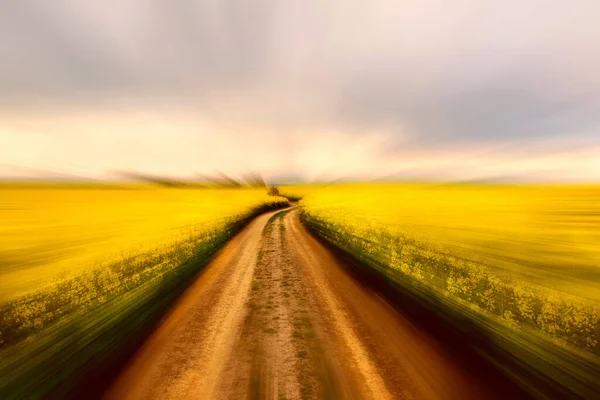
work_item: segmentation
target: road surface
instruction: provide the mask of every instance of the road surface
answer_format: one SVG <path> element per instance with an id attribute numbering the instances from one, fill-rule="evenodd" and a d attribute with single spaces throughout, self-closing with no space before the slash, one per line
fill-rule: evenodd
<path id="1" fill-rule="evenodd" d="M 110 399 L 237 399 L 254 398 L 277 399 L 321 398 L 334 399 L 470 399 L 515 398 L 523 395 L 502 374 L 483 380 L 477 366 L 462 362 L 449 352 L 445 340 L 422 330 L 370 288 L 348 273 L 342 262 L 308 233 L 300 221 L 297 209 L 262 214 L 223 248 L 178 301 L 156 330 L 142 346 L 105 395 Z"/>

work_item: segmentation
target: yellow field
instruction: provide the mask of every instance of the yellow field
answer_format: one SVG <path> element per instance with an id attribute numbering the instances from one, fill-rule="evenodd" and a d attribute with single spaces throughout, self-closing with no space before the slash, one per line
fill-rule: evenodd
<path id="1" fill-rule="evenodd" d="M 472 310 L 493 316 L 512 329 L 534 330 L 594 353 L 599 353 L 600 247 L 600 186 L 495 186 L 489 185 L 343 184 L 318 187 L 290 187 L 281 189 L 283 194 L 292 193 L 305 196 L 301 202 L 305 222 L 339 246 L 361 257 L 390 267 L 406 279 L 456 304 L 460 303 Z"/>
<path id="2" fill-rule="evenodd" d="M 267 189 L 160 189 L 146 185 L 115 187 L 85 186 L 31 187 L 0 186 L 0 294 L 0 393 L 11 393 L 20 398 L 40 398 L 48 395 L 59 382 L 52 375 L 58 363 L 64 376 L 76 379 L 81 368 L 91 368 L 115 356 L 157 319 L 220 247 L 257 213 L 290 204 L 284 198 L 267 196 Z"/>
<path id="3" fill-rule="evenodd" d="M 96 266 L 109 264 L 124 257 L 129 257 L 156 248 L 167 248 L 187 237 L 193 232 L 218 230 L 226 222 L 246 214 L 253 208 L 274 200 L 266 194 L 266 190 L 202 189 L 172 190 L 140 186 L 121 189 L 106 189 L 90 187 L 78 188 L 13 188 L 6 186 L 0 188 L 0 292 L 0 304 L 20 296 L 37 291 L 42 287 L 72 276 Z"/>

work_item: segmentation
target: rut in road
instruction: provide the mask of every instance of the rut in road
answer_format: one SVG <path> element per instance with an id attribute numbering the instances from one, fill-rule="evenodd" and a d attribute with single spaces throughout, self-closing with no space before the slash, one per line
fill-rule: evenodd
<path id="1" fill-rule="evenodd" d="M 375 292 L 351 277 L 330 251 L 309 235 L 300 222 L 297 209 L 290 209 L 260 216 L 230 242 L 225 247 L 185 293 L 106 394 L 106 398 L 123 399 L 239 399 L 248 398 L 283 399 L 317 398 L 372 399 L 465 399 L 516 398 L 524 394 L 512 389 L 509 382 L 499 381 L 497 387 L 490 387 L 477 379 L 476 374 L 450 356 L 442 342 L 421 331 Z"/>

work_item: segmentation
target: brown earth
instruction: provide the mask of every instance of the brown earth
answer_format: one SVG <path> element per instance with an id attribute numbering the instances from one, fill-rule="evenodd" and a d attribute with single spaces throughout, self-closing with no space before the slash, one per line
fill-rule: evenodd
<path id="1" fill-rule="evenodd" d="M 300 222 L 296 208 L 262 215 L 255 220 L 223 249 L 179 300 L 157 329 L 142 346 L 105 396 L 112 399 L 232 399 L 255 398 L 282 399 L 314 398 L 375 399 L 469 399 L 513 398 L 524 396 L 509 380 L 499 373 L 482 380 L 479 366 L 456 357 L 443 338 L 422 329 L 385 300 L 380 294 L 349 273 L 341 260 L 309 234 Z"/>

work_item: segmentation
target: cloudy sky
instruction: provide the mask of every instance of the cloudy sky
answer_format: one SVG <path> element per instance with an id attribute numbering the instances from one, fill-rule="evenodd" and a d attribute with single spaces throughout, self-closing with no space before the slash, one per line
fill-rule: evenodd
<path id="1" fill-rule="evenodd" d="M 395 177 L 403 178 L 469 179 L 600 180 L 600 3 L 596 0 L 555 1 L 409 0 L 402 1 L 310 0 L 127 0 L 82 1 L 78 0 L 7 0 L 0 3 L 0 177 L 75 176 L 111 179 L 123 170 L 182 176 L 221 170 L 233 175 L 253 170 L 273 179 L 296 176 L 311 179 Z"/>

